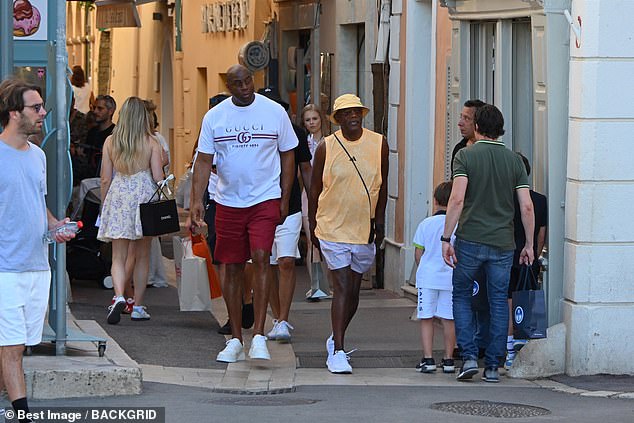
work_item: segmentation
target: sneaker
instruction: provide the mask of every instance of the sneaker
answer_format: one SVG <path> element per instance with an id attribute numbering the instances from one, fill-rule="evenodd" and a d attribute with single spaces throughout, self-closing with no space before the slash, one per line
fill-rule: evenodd
<path id="1" fill-rule="evenodd" d="M 135 321 L 150 320 L 150 316 L 148 312 L 147 314 L 146 307 L 144 306 L 134 306 L 131 315 L 131 320 Z"/>
<path id="2" fill-rule="evenodd" d="M 499 382 L 499 373 L 497 368 L 495 367 L 486 367 L 484 371 L 482 376 L 482 380 L 486 382 L 495 383 Z"/>
<path id="3" fill-rule="evenodd" d="M 513 342 L 513 348 L 516 352 L 521 350 L 528 342 L 528 340 L 524 339 L 515 339 Z"/>
<path id="4" fill-rule="evenodd" d="M 135 302 L 133 298 L 127 298 L 126 302 L 126 306 L 122 312 L 124 314 L 132 314 L 134 305 L 135 305 Z"/>
<path id="5" fill-rule="evenodd" d="M 457 380 L 469 380 L 478 373 L 478 365 L 476 360 L 470 359 L 466 359 L 468 360 L 464 360 L 463 365 L 457 377 Z"/>
<path id="6" fill-rule="evenodd" d="M 125 299 L 122 297 L 117 297 L 113 303 L 108 308 L 109 312 L 107 316 L 107 324 L 115 324 L 119 323 L 121 317 L 121 313 L 125 307 L 126 303 Z"/>
<path id="7" fill-rule="evenodd" d="M 273 328 L 268 332 L 266 336 L 268 340 L 276 340 L 277 338 L 278 328 L 278 324 L 279 324 L 278 320 L 274 319 L 273 322 Z"/>
<path id="8" fill-rule="evenodd" d="M 224 325 L 217 330 L 217 333 L 224 335 L 231 335 L 232 333 L 230 320 L 228 320 L 225 325 Z"/>
<path id="9" fill-rule="evenodd" d="M 334 353 L 335 347 L 334 343 L 333 334 L 332 334 L 327 338 L 326 343 L 326 347 L 328 355 L 328 357 L 332 356 Z"/>
<path id="10" fill-rule="evenodd" d="M 352 368 L 349 363 L 347 354 L 342 350 L 337 350 L 333 354 L 329 356 L 326 362 L 327 367 L 330 372 L 336 374 L 348 374 L 352 373 Z"/>
<path id="11" fill-rule="evenodd" d="M 504 368 L 505 370 L 509 370 L 512 366 L 514 362 L 516 355 L 515 351 L 508 351 L 507 349 L 507 352 L 504 364 Z"/>
<path id="12" fill-rule="evenodd" d="M 424 373 L 431 373 L 436 371 L 437 367 L 433 358 L 422 358 L 420 363 L 416 366 L 416 370 L 419 372 Z"/>
<path id="13" fill-rule="evenodd" d="M 276 340 L 282 343 L 286 343 L 290 342 L 291 338 L 290 330 L 294 330 L 295 328 L 286 321 L 281 321 L 277 323 L 277 327 Z"/>
<path id="14" fill-rule="evenodd" d="M 251 328 L 254 324 L 254 312 L 253 305 L 252 303 L 250 304 L 243 304 L 242 307 L 242 327 L 243 329 L 247 329 Z"/>
<path id="15" fill-rule="evenodd" d="M 455 373 L 455 369 L 454 360 L 452 359 L 443 358 L 441 362 L 441 365 L 443 369 L 443 373 Z"/>
<path id="16" fill-rule="evenodd" d="M 221 362 L 232 363 L 245 360 L 245 356 L 242 343 L 238 338 L 232 338 L 226 342 L 226 347 L 221 351 L 217 355 L 216 361 Z"/>
<path id="17" fill-rule="evenodd" d="M 270 360 L 270 355 L 266 343 L 266 337 L 262 335 L 256 334 L 258 335 L 254 335 L 249 352 L 249 357 L 252 359 Z"/>

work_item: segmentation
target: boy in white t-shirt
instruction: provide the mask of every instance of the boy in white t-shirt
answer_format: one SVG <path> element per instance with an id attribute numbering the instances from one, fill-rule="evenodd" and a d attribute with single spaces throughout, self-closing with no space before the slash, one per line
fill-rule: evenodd
<path id="1" fill-rule="evenodd" d="M 446 209 L 452 187 L 452 182 L 443 182 L 437 186 L 434 192 L 434 214 L 421 222 L 418 227 L 413 240 L 415 251 L 415 260 L 417 264 L 416 285 L 418 292 L 417 317 L 421 320 L 421 332 L 423 355 L 420 363 L 416 368 L 418 372 L 429 373 L 436 371 L 436 365 L 432 355 L 433 341 L 433 318 L 438 317 L 442 321 L 445 347 L 444 357 L 441 364 L 444 373 L 453 373 L 455 369 L 452 356 L 456 340 L 453 319 L 452 296 L 452 268 L 445 263 L 442 256 L 442 244 L 440 240 L 444 230 Z"/>

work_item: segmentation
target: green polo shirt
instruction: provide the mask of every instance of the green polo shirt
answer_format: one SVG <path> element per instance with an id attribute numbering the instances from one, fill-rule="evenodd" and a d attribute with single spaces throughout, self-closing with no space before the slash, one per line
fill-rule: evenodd
<path id="1" fill-rule="evenodd" d="M 506 148 L 502 142 L 486 140 L 480 140 L 470 147 L 460 150 L 454 158 L 453 178 L 464 176 L 468 178 L 468 183 L 464 201 L 464 205 L 455 235 L 458 238 L 491 246 L 505 250 L 515 250 L 513 221 L 514 217 L 514 191 L 520 188 L 529 188 L 528 179 L 523 161 L 517 154 Z"/>

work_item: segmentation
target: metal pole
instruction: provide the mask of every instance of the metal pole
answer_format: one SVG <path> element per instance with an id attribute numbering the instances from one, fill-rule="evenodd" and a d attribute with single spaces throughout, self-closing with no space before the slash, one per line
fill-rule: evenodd
<path id="1" fill-rule="evenodd" d="M 9 0 L 0 0 L 0 80 L 3 80 L 13 74 L 13 2 Z"/>
<path id="2" fill-rule="evenodd" d="M 66 105 L 66 88 L 68 61 L 66 46 L 66 2 L 58 1 L 56 3 L 57 20 L 55 52 L 55 117 L 57 121 L 56 146 L 56 158 L 57 166 L 56 177 L 57 191 L 55 213 L 58 218 L 65 215 L 66 205 L 68 200 L 64 194 L 68 184 L 65 165 L 68 161 L 68 137 Z M 55 264 L 56 268 L 55 274 L 56 290 L 56 311 L 55 315 L 56 321 L 55 329 L 56 333 L 56 355 L 64 355 L 67 335 L 66 314 L 66 301 L 67 297 L 65 276 L 66 272 L 66 244 L 57 244 L 55 252 L 56 256 Z"/>

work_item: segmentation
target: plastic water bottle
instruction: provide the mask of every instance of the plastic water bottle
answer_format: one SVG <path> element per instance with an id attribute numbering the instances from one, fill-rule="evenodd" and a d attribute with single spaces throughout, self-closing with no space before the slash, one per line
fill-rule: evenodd
<path id="1" fill-rule="evenodd" d="M 76 221 L 71 221 L 55 229 L 49 231 L 45 233 L 44 237 L 44 241 L 48 243 L 55 243 L 55 235 L 58 234 L 64 234 L 64 235 L 77 233 L 83 226 L 83 223 L 80 221 L 74 222 Z"/>

